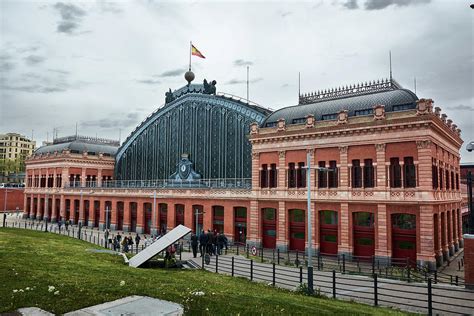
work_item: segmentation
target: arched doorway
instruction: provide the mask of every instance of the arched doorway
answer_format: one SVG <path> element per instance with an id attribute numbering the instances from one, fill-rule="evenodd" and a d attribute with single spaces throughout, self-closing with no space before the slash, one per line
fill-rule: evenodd
<path id="1" fill-rule="evenodd" d="M 184 205 L 182 204 L 176 204 L 175 207 L 175 227 L 177 227 L 179 225 L 184 225 Z"/>
<path id="2" fill-rule="evenodd" d="M 358 257 L 362 260 L 370 260 L 375 253 L 374 225 L 374 214 L 370 212 L 353 212 L 353 252 L 354 256 Z"/>
<path id="3" fill-rule="evenodd" d="M 217 231 L 218 232 L 223 233 L 224 229 L 224 207 L 222 206 L 213 206 L 212 209 L 213 226 L 212 227 L 213 231 Z"/>
<path id="4" fill-rule="evenodd" d="M 130 228 L 131 232 L 136 232 L 137 222 L 137 203 L 135 202 L 130 202 Z"/>
<path id="5" fill-rule="evenodd" d="M 328 210 L 323 210 L 319 212 L 320 218 L 320 254 L 337 254 L 338 250 L 338 214 L 336 211 Z"/>
<path id="6" fill-rule="evenodd" d="M 152 204 L 150 203 L 144 203 L 144 213 L 143 215 L 145 219 L 144 224 L 145 224 L 144 231 L 145 234 L 150 234 L 152 222 Z"/>
<path id="7" fill-rule="evenodd" d="M 83 225 L 86 226 L 88 226 L 89 220 L 89 213 L 90 204 L 89 200 L 84 200 L 84 206 L 83 204 L 84 210 L 84 221 Z"/>
<path id="8" fill-rule="evenodd" d="M 407 259 L 410 265 L 416 265 L 416 215 L 403 213 L 391 214 L 392 228 L 392 258 L 394 259 L 394 263 L 398 263 L 405 264 Z"/>
<path id="9" fill-rule="evenodd" d="M 74 205 L 73 211 L 74 209 L 73 222 L 75 224 L 77 224 L 79 220 L 79 212 L 80 204 L 80 200 L 74 200 L 74 202 L 73 207 Z"/>
<path id="10" fill-rule="evenodd" d="M 305 251 L 305 211 L 300 209 L 290 209 L 289 212 L 290 236 L 290 241 L 289 239 L 290 245 L 289 244 L 290 250 L 294 250 Z"/>
<path id="11" fill-rule="evenodd" d="M 247 209 L 244 207 L 235 207 L 234 210 L 234 242 L 237 243 L 244 244 L 246 243 L 247 229 Z"/>
<path id="12" fill-rule="evenodd" d="M 122 201 L 118 202 L 117 203 L 117 228 L 115 229 L 119 230 L 123 230 L 124 216 L 124 202 L 120 202 Z"/>
<path id="13" fill-rule="evenodd" d="M 193 205 L 192 208 L 192 220 L 193 226 L 192 228 L 195 233 L 199 235 L 203 229 L 203 206 L 201 205 Z M 196 210 L 198 214 L 197 226 L 197 230 L 196 227 Z"/>
<path id="14" fill-rule="evenodd" d="M 167 214 L 168 208 L 166 203 L 160 203 L 159 206 L 160 227 L 160 234 L 165 234 L 167 230 Z"/>
<path id="15" fill-rule="evenodd" d="M 100 201 L 94 201 L 94 210 L 95 214 L 94 219 L 94 227 L 99 227 L 100 215 Z"/>
<path id="16" fill-rule="evenodd" d="M 71 205 L 71 201 L 70 199 L 66 199 L 65 202 L 65 218 L 62 220 L 70 220 L 70 213 Z M 36 204 L 37 203 L 33 204 L 36 205 Z"/>
<path id="17" fill-rule="evenodd" d="M 276 248 L 276 208 L 262 208 L 261 217 L 262 215 L 262 243 L 264 248 Z"/>

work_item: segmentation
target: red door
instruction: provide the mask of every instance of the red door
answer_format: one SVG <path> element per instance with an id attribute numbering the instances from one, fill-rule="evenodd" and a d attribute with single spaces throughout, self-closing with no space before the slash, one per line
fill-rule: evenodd
<path id="1" fill-rule="evenodd" d="M 180 204 L 177 204 L 175 210 L 176 211 L 175 216 L 175 227 L 177 227 L 179 225 L 184 225 L 184 205 Z"/>
<path id="2" fill-rule="evenodd" d="M 409 214 L 392 214 L 392 253 L 393 263 L 404 265 L 408 262 L 412 266 L 416 265 L 416 216 Z"/>
<path id="3" fill-rule="evenodd" d="M 338 250 L 338 219 L 337 212 L 328 210 L 326 211 L 320 211 L 320 254 L 337 254 Z"/>
<path id="4" fill-rule="evenodd" d="M 147 203 L 145 205 L 145 220 L 144 225 L 145 223 L 144 231 L 146 234 L 150 234 L 152 221 L 152 211 L 151 204 Z"/>
<path id="5" fill-rule="evenodd" d="M 264 248 L 276 248 L 276 209 L 272 208 L 262 208 L 262 242 Z"/>
<path id="6" fill-rule="evenodd" d="M 290 246 L 289 244 L 290 250 L 294 250 L 305 251 L 305 210 L 294 209 L 289 211 L 290 227 Z"/>
<path id="7" fill-rule="evenodd" d="M 220 206 L 213 206 L 213 231 L 215 231 L 219 233 L 223 233 L 224 231 L 224 207 Z M 201 220 L 200 223 L 202 226 L 202 216 L 198 219 Z"/>
<path id="8" fill-rule="evenodd" d="M 99 226 L 100 214 L 100 209 L 96 208 L 95 211 L 94 223 L 94 227 L 98 227 Z"/>
<path id="9" fill-rule="evenodd" d="M 242 207 L 235 207 L 234 210 L 234 243 L 244 244 L 246 243 L 247 229 L 247 212 L 246 208 Z"/>
<path id="10" fill-rule="evenodd" d="M 375 253 L 374 230 L 374 217 L 373 213 L 369 212 L 354 212 L 353 215 L 353 225 L 354 229 L 353 242 L 353 246 L 354 256 L 361 260 L 370 261 Z"/>

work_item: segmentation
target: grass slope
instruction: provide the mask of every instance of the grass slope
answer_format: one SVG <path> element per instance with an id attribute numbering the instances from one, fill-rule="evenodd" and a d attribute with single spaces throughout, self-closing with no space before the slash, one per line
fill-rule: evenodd
<path id="1" fill-rule="evenodd" d="M 396 311 L 329 299 L 309 297 L 283 290 L 275 289 L 266 285 L 203 271 L 151 269 L 135 269 L 124 265 L 121 257 L 108 254 L 92 253 L 85 250 L 98 247 L 85 242 L 48 233 L 6 228 L 0 228 L 0 313 L 15 310 L 22 307 L 35 306 L 59 314 L 131 295 L 141 295 L 154 297 L 179 303 L 184 306 L 187 314 L 231 315 L 244 314 L 283 315 L 319 315 L 352 314 L 381 315 L 402 314 Z M 196 291 L 205 292 L 203 296 L 191 295 Z M 48 292 L 48 286 L 55 286 L 54 291 Z M 121 286 L 121 281 L 125 281 L 125 285 Z M 28 286 L 32 290 L 25 290 Z"/>

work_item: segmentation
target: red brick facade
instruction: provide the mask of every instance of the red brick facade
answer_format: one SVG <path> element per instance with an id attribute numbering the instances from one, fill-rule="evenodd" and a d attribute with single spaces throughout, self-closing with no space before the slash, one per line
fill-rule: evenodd
<path id="1" fill-rule="evenodd" d="M 373 256 L 395 262 L 410 260 L 435 266 L 452 255 L 463 245 L 460 214 L 461 198 L 459 187 L 460 131 L 436 110 L 432 111 L 431 100 L 419 100 L 424 105 L 414 110 L 386 113 L 383 118 L 370 116 L 352 117 L 343 121 L 314 121 L 309 116 L 306 124 L 286 125 L 283 119 L 276 127 L 259 128 L 255 125 L 251 126 L 252 160 L 252 189 L 244 189 L 110 188 L 104 187 L 101 182 L 110 179 L 113 173 L 113 159 L 109 157 L 89 157 L 85 155 L 66 153 L 51 156 L 35 157 L 27 161 L 27 174 L 24 215 L 31 218 L 68 219 L 90 226 L 104 227 L 109 209 L 111 228 L 149 233 L 159 229 L 170 229 L 181 223 L 195 229 L 195 210 L 204 211 L 201 228 L 222 230 L 232 240 L 269 247 L 304 250 L 307 246 L 307 214 L 306 159 L 309 152 L 312 167 L 326 167 L 329 171 L 312 170 L 310 179 L 311 193 L 312 248 L 323 253 L 369 258 Z M 80 187 L 71 187 L 71 179 L 80 183 Z"/>

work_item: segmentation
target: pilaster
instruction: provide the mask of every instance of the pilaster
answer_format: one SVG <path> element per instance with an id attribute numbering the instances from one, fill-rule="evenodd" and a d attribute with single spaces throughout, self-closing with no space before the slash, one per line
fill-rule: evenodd
<path id="1" fill-rule="evenodd" d="M 386 145 L 385 143 L 375 144 L 376 152 L 376 160 L 377 164 L 376 169 L 376 187 L 381 189 L 385 189 L 387 186 L 387 175 L 385 163 L 386 163 Z M 385 216 L 385 222 L 386 220 L 386 214 Z M 386 207 L 385 209 L 385 214 L 386 212 Z"/>
<path id="2" fill-rule="evenodd" d="M 287 221 L 288 213 L 287 215 L 286 205 L 285 201 L 279 201 L 278 204 L 277 227 L 277 237 L 276 244 L 277 248 L 284 251 L 288 250 L 289 243 L 288 232 L 288 226 Z"/>
<path id="3" fill-rule="evenodd" d="M 348 146 L 341 146 L 340 148 L 339 146 L 340 156 L 340 184 L 339 184 L 341 188 L 347 188 L 349 185 L 348 163 Z"/>
<path id="4" fill-rule="evenodd" d="M 259 208 L 258 201 L 254 199 L 250 201 L 249 227 L 247 235 L 248 235 L 247 242 L 252 245 L 254 245 L 258 247 L 261 245 L 261 216 L 259 216 Z"/>
<path id="5" fill-rule="evenodd" d="M 433 250 L 434 248 L 434 233 L 433 210 L 433 205 L 420 205 L 419 212 L 419 227 L 420 225 L 419 234 L 424 238 L 419 238 L 420 248 L 417 254 L 417 262 L 423 264 L 427 264 L 430 269 L 434 270 L 436 267 L 436 260 L 435 255 Z"/>

